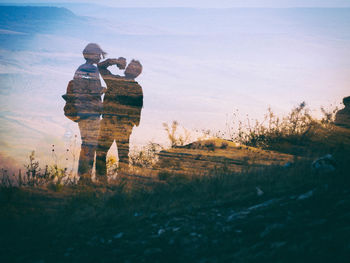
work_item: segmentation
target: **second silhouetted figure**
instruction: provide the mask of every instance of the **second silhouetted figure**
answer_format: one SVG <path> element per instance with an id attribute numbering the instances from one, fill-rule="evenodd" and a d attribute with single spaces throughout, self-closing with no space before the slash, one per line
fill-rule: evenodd
<path id="1" fill-rule="evenodd" d="M 98 64 L 99 71 L 107 86 L 107 90 L 104 97 L 102 119 L 100 126 L 98 144 L 96 154 L 96 176 L 102 181 L 107 180 L 107 175 L 106 160 L 107 152 L 115 139 L 118 148 L 119 166 L 119 170 L 123 170 L 129 168 L 129 140 L 133 127 L 139 125 L 140 121 L 141 110 L 143 106 L 143 93 L 142 88 L 134 79 L 142 73 L 142 66 L 139 61 L 132 60 L 127 67 L 125 71 L 125 77 L 112 74 L 107 68 L 112 65 L 117 65 L 124 62 L 122 57 L 118 59 L 108 59 Z"/>

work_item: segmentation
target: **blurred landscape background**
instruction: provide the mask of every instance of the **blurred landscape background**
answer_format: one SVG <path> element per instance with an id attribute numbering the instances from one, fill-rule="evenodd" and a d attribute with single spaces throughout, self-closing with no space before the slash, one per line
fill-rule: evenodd
<path id="1" fill-rule="evenodd" d="M 129 61 L 133 58 L 139 59 L 145 68 L 138 80 L 143 88 L 145 97 L 140 126 L 134 129 L 131 141 L 133 147 L 145 145 L 150 141 L 165 143 L 166 137 L 162 124 L 175 120 L 192 132 L 203 129 L 224 130 L 234 111 L 238 110 L 239 118 L 261 119 L 269 106 L 278 114 L 284 114 L 303 100 L 314 110 L 313 115 L 318 115 L 320 106 L 340 106 L 343 97 L 349 95 L 350 71 L 350 8 L 211 8 L 175 7 L 123 8 L 84 3 L 42 3 L 38 4 L 1 4 L 0 9 L 0 122 L 0 161 L 6 164 L 22 166 L 31 151 L 36 150 L 36 156 L 44 162 L 50 158 L 52 146 L 63 156 L 66 148 L 70 148 L 79 132 L 77 125 L 63 115 L 64 101 L 61 97 L 78 66 L 84 63 L 82 50 L 88 42 L 98 42 L 111 58 L 125 56 Z"/>

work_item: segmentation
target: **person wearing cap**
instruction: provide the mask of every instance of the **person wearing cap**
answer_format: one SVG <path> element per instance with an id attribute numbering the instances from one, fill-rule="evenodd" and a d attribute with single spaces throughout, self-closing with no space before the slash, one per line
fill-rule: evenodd
<path id="1" fill-rule="evenodd" d="M 335 125 L 345 128 L 350 128 L 350 96 L 343 98 L 343 103 L 345 106 L 345 108 L 337 112 L 335 118 Z"/>
<path id="2" fill-rule="evenodd" d="M 78 123 L 82 142 L 79 160 L 78 173 L 80 177 L 80 181 L 91 181 L 91 174 L 93 166 L 95 153 L 97 145 L 100 122 L 100 117 L 102 110 L 102 105 L 101 96 L 103 92 L 103 88 L 101 84 L 98 68 L 93 64 L 97 64 L 101 59 L 101 57 L 105 57 L 106 53 L 102 50 L 98 44 L 94 43 L 90 43 L 83 49 L 83 55 L 86 61 L 85 63 L 79 66 L 75 73 L 72 81 L 70 81 L 67 89 L 67 93 L 63 97 L 67 102 L 64 111 L 66 116 L 72 120 Z"/>
<path id="3" fill-rule="evenodd" d="M 117 145 L 119 162 L 118 167 L 119 171 L 126 171 L 129 166 L 129 140 L 134 126 L 138 126 L 140 122 L 141 110 L 143 106 L 143 94 L 142 87 L 134 80 L 142 73 L 142 66 L 139 61 L 133 60 L 129 63 L 124 73 L 125 76 L 114 75 L 107 69 L 108 67 L 122 62 L 122 58 L 117 59 L 108 59 L 98 64 L 99 71 L 107 86 L 107 90 L 104 97 L 102 118 L 100 127 L 98 144 L 96 152 L 96 176 L 102 180 L 107 180 L 106 156 L 108 151 L 115 139 Z"/>

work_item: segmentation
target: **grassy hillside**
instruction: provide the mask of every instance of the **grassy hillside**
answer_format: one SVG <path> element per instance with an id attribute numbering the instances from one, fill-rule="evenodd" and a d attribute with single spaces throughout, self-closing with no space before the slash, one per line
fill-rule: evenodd
<path id="1" fill-rule="evenodd" d="M 120 172 L 109 184 L 75 183 L 64 185 L 66 170 L 56 166 L 40 169 L 33 151 L 17 188 L 9 183 L 13 178 L 2 169 L 0 193 L 0 223 L 2 230 L 0 237 L 0 262 L 7 262 L 323 262 L 348 262 L 350 251 L 350 230 L 349 226 L 350 186 L 349 170 L 350 166 L 349 131 L 333 125 L 332 118 L 316 120 L 297 107 L 282 121 L 272 118 L 267 128 L 258 123 L 243 133 L 242 128 L 235 140 L 241 140 L 241 144 L 217 138 L 184 145 L 186 140 L 176 133 L 177 122 L 167 129 L 172 148 L 159 153 L 159 163 L 155 162 L 156 145 L 151 145 L 149 150 L 131 158 L 136 168 L 127 172 Z M 278 149 L 282 152 L 292 152 L 296 155 L 277 153 L 269 148 Z M 327 152 L 326 158 L 313 161 Z M 115 168 L 113 163 L 109 162 L 110 168 Z M 232 161 L 233 170 L 228 164 Z"/>
<path id="2" fill-rule="evenodd" d="M 350 251 L 349 207 L 350 203 L 348 160 L 338 161 L 337 171 L 327 173 L 313 172 L 309 162 L 297 162 L 291 167 L 269 167 L 263 171 L 237 174 L 225 173 L 210 176 L 190 177 L 178 175 L 161 180 L 153 180 L 138 178 L 131 174 L 119 176 L 117 181 L 108 186 L 98 185 L 86 185 L 68 186 L 56 191 L 46 187 L 0 188 L 0 223 L 3 229 L 0 239 L 0 258 L 2 262 L 195 262 L 346 262 Z"/>

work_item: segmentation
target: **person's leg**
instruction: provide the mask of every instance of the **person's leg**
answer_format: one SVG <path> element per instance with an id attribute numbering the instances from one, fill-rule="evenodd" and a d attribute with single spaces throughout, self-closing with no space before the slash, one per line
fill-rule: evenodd
<path id="1" fill-rule="evenodd" d="M 112 144 L 114 140 L 111 126 L 113 125 L 109 119 L 108 118 L 104 118 L 101 122 L 99 134 L 98 144 L 96 152 L 96 176 L 99 180 L 106 181 L 107 179 L 107 170 L 106 163 L 107 153 Z"/>
<path id="2" fill-rule="evenodd" d="M 119 167 L 123 170 L 127 170 L 129 167 L 129 144 L 130 136 L 132 131 L 133 125 L 128 122 L 122 121 L 120 121 L 116 127 L 116 131 L 115 136 L 118 152 L 119 163 Z"/>
<path id="3" fill-rule="evenodd" d="M 91 180 L 91 174 L 93 166 L 94 158 L 95 153 L 97 145 L 98 135 L 99 126 L 100 122 L 99 118 L 93 117 L 95 118 L 89 118 L 81 120 L 78 123 L 80 131 L 82 141 L 80 154 L 78 172 L 79 176 L 88 178 L 88 180 Z"/>

